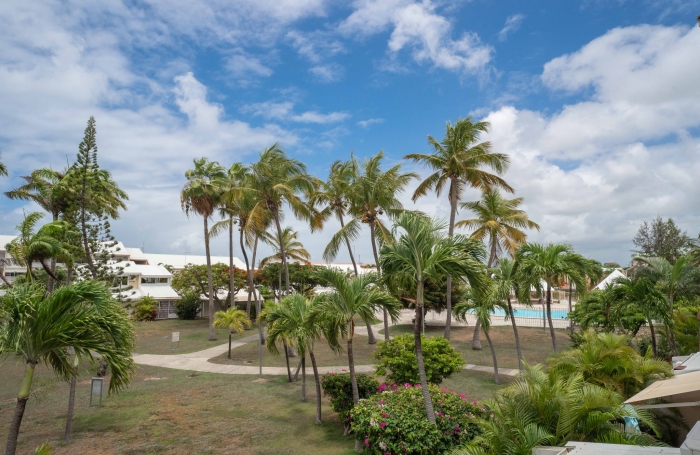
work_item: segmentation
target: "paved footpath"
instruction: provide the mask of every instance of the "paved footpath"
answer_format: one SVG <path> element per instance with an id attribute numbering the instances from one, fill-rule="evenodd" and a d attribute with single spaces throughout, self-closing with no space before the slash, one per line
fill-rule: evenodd
<path id="1" fill-rule="evenodd" d="M 183 370 L 214 373 L 248 375 L 259 375 L 259 366 L 218 364 L 207 361 L 228 351 L 228 343 L 215 347 L 193 353 L 169 355 L 134 354 L 134 360 L 137 364 Z M 265 375 L 287 375 L 287 367 L 263 367 L 261 372 Z M 319 374 L 323 374 L 331 372 L 338 373 L 349 370 L 347 366 L 318 367 Z M 258 340 L 258 335 L 252 335 L 233 342 L 231 348 L 233 349 Z M 493 367 L 467 364 L 463 369 L 493 373 Z M 372 373 L 376 365 L 355 365 L 355 372 Z M 500 374 L 511 376 L 517 376 L 519 372 L 517 369 L 498 368 Z M 356 327 L 356 335 L 366 335 L 366 327 Z M 379 324 L 372 327 L 379 339 L 378 332 L 384 326 Z M 313 374 L 312 367 L 306 367 L 307 374 Z M 365 333 L 361 333 L 363 328 Z"/>

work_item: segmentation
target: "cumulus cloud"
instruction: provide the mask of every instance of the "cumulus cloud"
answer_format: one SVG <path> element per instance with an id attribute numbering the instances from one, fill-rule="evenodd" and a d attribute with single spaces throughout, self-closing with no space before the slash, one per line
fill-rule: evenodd
<path id="1" fill-rule="evenodd" d="M 503 28 L 502 28 L 498 34 L 499 41 L 505 41 L 509 35 L 517 31 L 520 27 L 525 16 L 521 14 L 515 14 L 507 18 Z"/>
<path id="2" fill-rule="evenodd" d="M 315 66 L 309 69 L 309 71 L 318 81 L 326 83 L 332 82 L 336 82 L 342 78 L 344 72 L 342 66 L 334 63 L 328 64 Z"/>
<path id="3" fill-rule="evenodd" d="M 491 59 L 492 48 L 482 43 L 475 33 L 463 33 L 459 39 L 452 39 L 452 26 L 448 20 L 436 12 L 436 5 L 428 0 L 419 3 L 408 0 L 356 0 L 353 5 L 355 10 L 339 27 L 340 31 L 348 35 L 357 34 L 364 36 L 380 33 L 393 28 L 388 44 L 388 49 L 394 55 L 402 50 L 409 49 L 415 61 L 419 63 L 431 63 L 434 67 L 463 72 L 475 72 L 485 67 Z"/>

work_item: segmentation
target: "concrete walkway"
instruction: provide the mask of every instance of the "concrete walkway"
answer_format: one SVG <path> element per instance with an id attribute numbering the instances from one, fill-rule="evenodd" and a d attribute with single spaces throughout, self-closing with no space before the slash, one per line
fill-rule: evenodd
<path id="1" fill-rule="evenodd" d="M 210 359 L 227 352 L 229 343 L 214 347 L 193 353 L 170 355 L 134 354 L 133 358 L 136 364 L 183 370 L 214 373 L 248 375 L 259 375 L 259 366 L 237 365 L 228 365 L 209 362 Z M 287 367 L 262 367 L 262 375 L 287 375 Z M 318 368 L 319 374 L 332 373 L 340 373 L 348 370 L 348 366 L 328 366 Z M 252 335 L 232 342 L 231 349 L 233 349 L 258 340 L 258 335 Z M 468 364 L 463 369 L 493 373 L 493 367 Z M 355 372 L 370 373 L 374 371 L 376 365 L 355 365 Z M 499 374 L 511 376 L 517 376 L 519 372 L 517 369 L 511 369 L 499 368 Z M 384 327 L 382 323 L 372 327 L 378 340 L 384 338 L 379 336 L 378 331 Z M 356 335 L 367 335 L 367 327 L 356 327 Z M 306 367 L 307 374 L 313 374 L 312 367 Z M 297 369 L 291 365 L 292 370 Z"/>

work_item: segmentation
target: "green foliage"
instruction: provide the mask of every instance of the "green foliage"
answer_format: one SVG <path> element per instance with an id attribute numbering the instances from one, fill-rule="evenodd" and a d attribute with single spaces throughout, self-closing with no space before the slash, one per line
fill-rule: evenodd
<path id="1" fill-rule="evenodd" d="M 37 455 L 50 455 L 53 453 L 53 449 L 49 442 L 45 442 L 45 443 L 36 448 L 34 454 Z"/>
<path id="2" fill-rule="evenodd" d="M 700 339 L 699 322 L 696 316 L 700 310 L 700 306 L 686 306 L 674 309 L 673 320 L 673 329 L 676 340 L 676 344 L 680 355 L 688 355 L 698 351 Z M 665 332 L 661 331 L 661 344 L 666 344 Z"/>
<path id="3" fill-rule="evenodd" d="M 175 304 L 175 311 L 179 318 L 183 320 L 195 320 L 199 314 L 202 304 L 200 293 L 196 291 L 191 293 L 191 291 L 184 294 Z"/>
<path id="4" fill-rule="evenodd" d="M 187 264 L 184 269 L 177 271 L 173 273 L 172 286 L 174 290 L 183 296 L 189 293 L 203 295 L 208 299 L 208 286 L 207 265 L 197 265 Z M 230 287 L 230 269 L 228 265 L 222 263 L 212 264 L 213 295 L 214 299 L 222 308 L 227 308 L 230 306 L 231 296 L 228 292 Z M 247 271 L 236 268 L 234 270 L 234 294 L 240 290 L 247 287 Z M 222 302 L 218 295 L 221 293 L 228 293 L 225 302 Z"/>
<path id="5" fill-rule="evenodd" d="M 132 318 L 136 321 L 142 322 L 145 321 L 154 321 L 157 315 L 156 305 L 156 301 L 151 297 L 145 296 L 134 304 L 133 307 Z"/>
<path id="6" fill-rule="evenodd" d="M 468 403 L 463 395 L 459 395 L 431 384 L 429 389 L 432 400 L 435 405 L 436 423 L 432 424 L 426 418 L 421 387 L 408 385 L 400 386 L 383 384 L 380 388 L 383 392 L 359 403 L 351 412 L 352 420 L 351 425 L 358 439 L 364 441 L 365 453 L 383 455 L 387 453 L 394 454 L 440 454 L 469 441 L 479 434 L 479 429 L 475 422 L 482 414 L 481 409 L 473 404 Z"/>
<path id="7" fill-rule="evenodd" d="M 219 328 L 227 328 L 232 334 L 233 332 L 242 333 L 247 328 L 251 327 L 252 323 L 248 318 L 246 313 L 244 311 L 236 309 L 234 306 L 225 311 L 219 311 L 215 313 L 215 318 L 213 324 L 214 327 Z"/>
<path id="8" fill-rule="evenodd" d="M 691 240 L 689 236 L 677 226 L 673 219 L 669 218 L 665 221 L 659 216 L 650 222 L 644 221 L 637 233 L 632 241 L 637 248 L 634 252 L 643 256 L 656 257 L 660 257 L 665 259 L 673 264 L 680 256 L 686 252 L 691 245 Z"/>
<path id="9" fill-rule="evenodd" d="M 415 384 L 420 382 L 415 349 L 415 339 L 413 334 L 399 335 L 388 341 L 381 341 L 373 357 L 379 361 L 376 371 L 377 375 L 384 376 L 389 380 L 401 384 L 407 383 Z M 421 334 L 421 342 L 426 372 L 427 381 L 432 384 L 439 384 L 444 379 L 459 371 L 466 363 L 461 359 L 461 354 L 452 347 L 447 339 L 440 337 L 428 338 Z"/>
<path id="10" fill-rule="evenodd" d="M 307 265 L 298 263 L 289 263 L 290 286 L 295 293 L 303 294 L 307 297 L 311 297 L 314 289 L 321 282 L 316 273 L 324 267 Z M 284 269 L 280 262 L 269 262 L 260 269 L 259 278 L 261 283 L 269 289 L 278 294 L 285 289 L 284 276 Z M 280 281 L 283 287 L 280 290 Z"/>
<path id="11" fill-rule="evenodd" d="M 485 416 L 478 421 L 482 434 L 453 454 L 458 455 L 517 455 L 530 454 L 533 447 L 540 445 L 562 446 L 568 441 L 574 441 L 629 444 L 647 446 L 660 444 L 653 436 L 626 429 L 622 423 L 625 417 L 636 418 L 642 427 L 655 433 L 656 426 L 649 413 L 624 404 L 624 398 L 615 391 L 586 382 L 581 374 L 563 374 L 553 371 L 545 372 L 540 364 L 532 367 L 526 366 L 525 371 L 508 387 L 497 392 L 494 398 L 483 403 L 486 411 Z"/>
<path id="12" fill-rule="evenodd" d="M 324 395 L 330 397 L 331 401 L 331 406 L 334 412 L 338 413 L 341 421 L 346 422 L 350 420 L 350 413 L 354 406 L 351 379 L 349 373 L 329 373 L 324 375 L 321 379 Z M 356 377 L 360 400 L 366 399 L 379 392 L 379 382 L 370 375 L 363 373 L 357 373 Z"/>
<path id="13" fill-rule="evenodd" d="M 584 331 L 591 329 L 608 332 L 619 331 L 635 335 L 646 322 L 645 314 L 638 305 L 620 305 L 622 296 L 620 292 L 615 287 L 615 283 L 610 283 L 607 287 L 601 290 L 594 290 L 584 296 L 576 305 L 575 309 L 569 314 L 569 318 Z"/>
<path id="14" fill-rule="evenodd" d="M 600 333 L 590 330 L 582 335 L 582 342 L 578 348 L 563 352 L 549 359 L 548 364 L 551 370 L 564 376 L 577 373 L 582 375 L 585 381 L 617 392 L 625 398 L 629 397 L 642 390 L 650 381 L 673 376 L 670 364 L 664 361 L 652 358 L 650 353 L 646 356 L 640 356 L 629 344 L 629 337 L 622 335 L 616 335 L 612 333 Z"/>

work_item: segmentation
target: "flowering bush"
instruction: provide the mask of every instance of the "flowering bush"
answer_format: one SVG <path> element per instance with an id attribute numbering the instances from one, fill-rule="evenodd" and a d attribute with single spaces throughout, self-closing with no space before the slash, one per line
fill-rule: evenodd
<path id="1" fill-rule="evenodd" d="M 382 384 L 379 389 L 383 392 L 360 402 L 351 412 L 351 427 L 358 439 L 364 441 L 365 453 L 382 455 L 441 454 L 469 441 L 479 434 L 479 428 L 474 421 L 483 416 L 483 409 L 466 401 L 464 395 L 459 395 L 434 385 L 429 386 L 436 417 L 436 425 L 431 424 L 427 419 L 420 385 L 413 386 L 409 383 L 402 386 Z"/>
<path id="2" fill-rule="evenodd" d="M 379 347 L 374 354 L 374 358 L 379 361 L 376 372 L 380 376 L 386 375 L 387 380 L 399 383 L 416 383 L 420 382 L 416 356 L 414 335 L 408 334 L 395 337 L 388 341 L 379 342 Z M 421 342 L 427 379 L 430 384 L 440 384 L 442 380 L 459 371 L 466 363 L 461 359 L 461 354 L 452 347 L 447 339 L 441 337 L 427 338 L 421 334 Z"/>
<path id="3" fill-rule="evenodd" d="M 346 435 L 349 431 L 350 412 L 354 405 L 350 375 L 348 372 L 339 374 L 333 373 L 324 374 L 321 379 L 324 395 L 330 397 L 332 409 L 339 414 L 341 421 L 344 422 Z M 359 372 L 356 376 L 359 394 L 360 399 L 365 399 L 379 392 L 379 382 L 369 375 Z"/>

